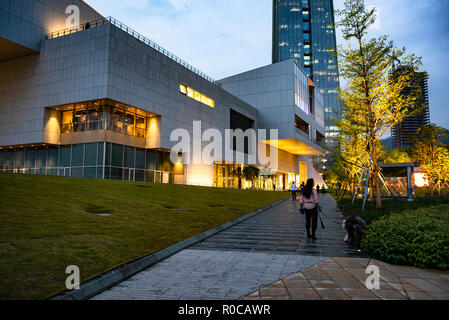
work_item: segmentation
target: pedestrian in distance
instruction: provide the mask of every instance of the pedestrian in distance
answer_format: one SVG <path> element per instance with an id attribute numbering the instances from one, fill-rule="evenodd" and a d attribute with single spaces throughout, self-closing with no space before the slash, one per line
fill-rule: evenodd
<path id="1" fill-rule="evenodd" d="M 313 240 L 317 240 L 316 235 L 317 224 L 318 218 L 318 211 L 319 205 L 318 198 L 318 194 L 314 186 L 314 181 L 311 177 L 310 179 L 308 179 L 303 191 L 303 193 L 300 199 L 300 205 L 304 210 L 306 221 L 306 225 L 307 237 L 308 239 L 312 238 Z"/>
<path id="2" fill-rule="evenodd" d="M 326 191 L 325 192 L 325 188 L 324 183 L 321 188 L 322 192 L 323 196 L 324 195 Z"/>
<path id="3" fill-rule="evenodd" d="M 292 200 L 296 200 L 296 198 L 297 186 L 295 182 L 293 181 L 291 185 L 291 188 Z"/>
<path id="4" fill-rule="evenodd" d="M 316 187 L 317 193 L 318 195 L 320 192 L 320 187 L 318 183 Z"/>

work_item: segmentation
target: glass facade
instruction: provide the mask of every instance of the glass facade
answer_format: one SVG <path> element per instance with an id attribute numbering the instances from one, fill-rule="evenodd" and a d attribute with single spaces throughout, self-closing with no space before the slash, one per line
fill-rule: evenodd
<path id="1" fill-rule="evenodd" d="M 335 143 L 334 138 L 338 132 L 331 118 L 340 116 L 341 106 L 340 101 L 337 96 L 337 90 L 339 83 L 338 67 L 336 58 L 331 56 L 330 49 L 336 49 L 335 29 L 331 26 L 334 21 L 332 0 L 303 0 L 299 1 L 273 0 L 273 33 L 272 56 L 273 63 L 294 58 L 312 80 L 324 97 L 326 142 L 329 146 Z M 301 98 L 296 98 L 297 104 L 302 108 Z"/>
<path id="2" fill-rule="evenodd" d="M 56 110 L 61 111 L 61 133 L 65 133 L 80 132 L 98 130 L 109 130 L 129 135 L 145 138 L 146 130 L 146 116 L 145 112 L 139 109 L 118 103 L 111 100 L 106 99 L 79 103 L 56 107 Z"/>
<path id="3" fill-rule="evenodd" d="M 173 165 L 170 159 L 170 153 L 156 150 L 152 150 L 116 144 L 108 142 L 95 142 L 78 144 L 58 146 L 38 147 L 22 149 L 0 150 L 0 172 L 48 175 L 98 179 L 113 179 L 131 181 L 141 181 L 165 183 L 173 183 Z"/>

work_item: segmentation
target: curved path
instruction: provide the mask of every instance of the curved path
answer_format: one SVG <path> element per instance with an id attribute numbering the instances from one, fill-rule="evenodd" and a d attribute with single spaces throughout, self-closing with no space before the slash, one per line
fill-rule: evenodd
<path id="1" fill-rule="evenodd" d="M 326 229 L 319 227 L 316 241 L 306 239 L 304 216 L 299 215 L 297 209 L 298 201 L 288 200 L 205 240 L 168 258 L 94 297 L 95 299 L 237 299 L 276 281 L 292 275 L 298 271 L 334 256 L 355 257 L 364 256 L 355 248 L 343 243 L 344 233 L 341 227 L 341 218 L 336 209 L 336 203 L 330 195 L 320 196 L 320 202 L 323 208 L 323 219 Z"/>

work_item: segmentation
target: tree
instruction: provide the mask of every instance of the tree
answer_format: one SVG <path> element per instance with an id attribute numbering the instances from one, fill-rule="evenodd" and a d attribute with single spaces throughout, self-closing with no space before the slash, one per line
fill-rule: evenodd
<path id="1" fill-rule="evenodd" d="M 429 181 L 430 194 L 433 195 L 434 189 L 437 188 L 440 195 L 441 193 L 441 187 L 449 187 L 449 157 L 448 146 L 442 141 L 447 141 L 449 134 L 448 130 L 437 126 L 433 124 L 421 126 L 418 130 L 414 139 L 414 147 L 412 151 L 413 158 L 420 163 L 420 167 L 427 176 Z"/>
<path id="2" fill-rule="evenodd" d="M 375 9 L 367 10 L 363 0 L 345 0 L 344 9 L 335 11 L 340 20 L 335 24 L 340 27 L 345 40 L 355 42 L 355 48 L 349 43 L 347 48 L 339 47 L 337 53 L 339 60 L 339 68 L 341 76 L 348 81 L 346 88 L 340 90 L 340 97 L 342 101 L 342 124 L 351 129 L 352 135 L 357 137 L 357 142 L 365 146 L 366 152 L 372 160 L 369 166 L 369 181 L 371 189 L 375 191 L 377 208 L 381 207 L 381 193 L 378 175 L 380 170 L 378 166 L 378 160 L 380 144 L 380 138 L 395 125 L 411 114 L 419 112 L 419 108 L 406 108 L 415 102 L 419 96 L 420 89 L 413 74 L 421 63 L 420 58 L 411 55 L 405 56 L 405 48 L 401 49 L 395 48 L 392 41 L 388 41 L 387 35 L 376 38 L 366 39 L 368 27 L 375 21 Z M 391 67 L 399 58 L 407 68 L 396 69 L 392 74 Z M 371 200 L 373 200 L 373 192 L 370 192 Z"/>
<path id="3" fill-rule="evenodd" d="M 380 151 L 378 160 L 385 163 L 401 163 L 412 162 L 413 160 L 411 156 L 403 149 L 398 149 L 388 150 L 384 149 Z"/>

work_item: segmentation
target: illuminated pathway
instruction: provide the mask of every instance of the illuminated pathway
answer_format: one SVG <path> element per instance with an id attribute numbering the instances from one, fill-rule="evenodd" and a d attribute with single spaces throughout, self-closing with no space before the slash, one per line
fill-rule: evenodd
<path id="1" fill-rule="evenodd" d="M 98 295 L 93 299 L 237 299 L 278 280 L 289 276 L 301 270 L 333 256 L 362 256 L 354 247 L 350 247 L 343 242 L 344 233 L 341 227 L 341 219 L 336 210 L 335 201 L 328 195 L 320 196 L 320 202 L 323 208 L 323 219 L 326 229 L 319 228 L 317 233 L 318 241 L 307 241 L 306 237 L 304 217 L 297 213 L 297 201 L 286 200 L 280 204 L 244 221 L 168 258 L 124 281 L 118 285 Z"/>

